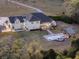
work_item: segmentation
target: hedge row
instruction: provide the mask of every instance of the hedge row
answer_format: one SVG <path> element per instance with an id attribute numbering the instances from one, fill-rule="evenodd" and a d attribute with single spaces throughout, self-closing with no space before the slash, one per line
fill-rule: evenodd
<path id="1" fill-rule="evenodd" d="M 48 16 L 51 18 L 55 20 L 56 21 L 62 21 L 66 23 L 70 24 L 74 23 L 79 24 L 79 21 L 77 20 L 75 20 L 67 16 Z"/>

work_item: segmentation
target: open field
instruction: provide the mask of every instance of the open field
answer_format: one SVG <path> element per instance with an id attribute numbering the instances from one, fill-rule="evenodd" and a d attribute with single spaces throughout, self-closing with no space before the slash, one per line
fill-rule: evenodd
<path id="1" fill-rule="evenodd" d="M 34 11 L 31 9 L 20 6 L 19 6 L 15 4 L 13 4 L 11 3 L 6 0 L 0 0 L 1 1 L 3 2 L 0 2 L 0 16 L 8 16 L 19 15 L 23 15 L 29 13 Z"/>
<path id="2" fill-rule="evenodd" d="M 35 0 L 35 2 L 30 0 L 26 1 L 22 0 L 18 0 L 18 1 L 28 5 L 31 6 L 35 7 L 44 11 L 46 13 L 44 14 L 51 15 L 58 15 L 62 13 L 63 10 L 64 12 L 63 5 L 62 7 L 63 2 L 60 0 L 57 1 L 53 0 L 42 0 L 38 1 L 40 0 Z M 5 16 L 18 15 L 22 15 L 33 12 L 35 10 L 29 9 L 31 8 L 26 8 L 21 6 L 15 5 L 17 4 L 13 4 L 9 2 L 7 1 L 9 0 L 0 0 L 0 16 Z"/>
<path id="3" fill-rule="evenodd" d="M 43 11 L 48 15 L 61 15 L 64 10 L 63 4 L 63 0 L 39 0 L 41 1 L 37 0 L 16 0 L 21 2 L 23 2 L 21 3 L 27 4 L 34 7 L 41 9 Z"/>

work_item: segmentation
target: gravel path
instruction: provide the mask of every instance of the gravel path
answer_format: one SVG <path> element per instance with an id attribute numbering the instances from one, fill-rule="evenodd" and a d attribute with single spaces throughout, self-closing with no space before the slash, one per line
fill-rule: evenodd
<path id="1" fill-rule="evenodd" d="M 11 3 L 19 5 L 27 8 L 27 7 L 35 10 L 38 12 L 42 12 L 43 14 L 43 11 L 37 8 L 30 6 L 26 4 L 21 3 L 16 1 L 8 0 L 8 2 L 12 2 Z"/>

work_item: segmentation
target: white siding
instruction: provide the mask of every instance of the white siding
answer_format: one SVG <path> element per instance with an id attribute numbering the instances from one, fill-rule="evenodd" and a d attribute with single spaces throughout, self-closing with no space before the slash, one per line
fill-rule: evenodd
<path id="1" fill-rule="evenodd" d="M 22 27 L 21 28 L 22 24 L 22 22 L 21 24 L 18 18 L 16 21 L 14 21 L 16 22 L 11 25 L 15 28 L 13 29 L 21 29 Z"/>
<path id="2" fill-rule="evenodd" d="M 0 25 L 5 26 L 5 29 L 2 30 L 2 32 L 8 32 L 12 31 L 12 27 L 11 29 L 12 26 L 10 22 L 8 17 L 0 17 Z M 6 22 L 7 20 L 7 24 Z"/>
<path id="3" fill-rule="evenodd" d="M 29 30 L 38 29 L 40 28 L 40 21 L 27 21 L 26 20 L 25 25 Z"/>
<path id="4" fill-rule="evenodd" d="M 23 24 L 22 21 L 21 23 L 19 19 L 16 20 L 15 23 L 10 23 L 9 18 L 7 17 L 0 17 L 0 25 L 5 25 L 6 27 L 6 29 L 1 31 L 3 32 L 7 32 L 12 31 L 13 32 L 17 30 L 18 32 L 19 30 L 17 29 L 21 29 L 22 31 L 26 30 L 27 32 L 27 30 L 40 29 L 41 25 L 47 25 L 49 28 L 50 24 L 51 23 L 46 23 L 40 24 L 40 21 L 34 21 L 24 20 Z M 8 21 L 8 24 L 4 23 L 7 21 Z M 10 26 L 9 27 L 9 25 L 10 25 Z"/>
<path id="5" fill-rule="evenodd" d="M 9 21 L 9 18 L 7 17 L 0 17 L 0 25 L 2 25 L 7 21 Z"/>

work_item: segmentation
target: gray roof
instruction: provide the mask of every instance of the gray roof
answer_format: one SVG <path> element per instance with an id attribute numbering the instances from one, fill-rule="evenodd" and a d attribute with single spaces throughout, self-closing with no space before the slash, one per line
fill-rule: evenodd
<path id="1" fill-rule="evenodd" d="M 26 16 L 26 20 L 33 21 L 39 21 L 40 19 L 38 17 L 34 16 L 31 14 L 26 14 L 28 15 L 24 15 Z"/>
<path id="2" fill-rule="evenodd" d="M 32 13 L 32 16 L 34 16 L 38 18 L 41 22 L 41 23 L 44 22 L 51 22 L 53 20 L 44 14 L 42 13 Z"/>
<path id="3" fill-rule="evenodd" d="M 46 22 L 51 22 L 53 20 L 51 19 L 47 16 L 42 13 L 31 13 L 23 16 L 10 16 L 9 18 L 11 23 L 14 23 L 17 19 L 17 18 L 21 21 L 19 22 L 24 22 L 24 19 L 31 21 L 40 21 L 41 23 Z"/>
<path id="4" fill-rule="evenodd" d="M 23 18 L 26 18 L 26 16 L 10 16 L 9 19 L 11 23 L 15 23 L 15 22 L 18 18 L 20 22 L 24 22 Z"/>
<path id="5" fill-rule="evenodd" d="M 76 29 L 72 27 L 69 27 L 64 29 L 68 34 L 72 35 L 76 33 L 78 31 Z"/>
<path id="6" fill-rule="evenodd" d="M 42 23 L 47 22 L 51 22 L 53 20 L 51 18 L 42 13 L 37 12 L 35 13 L 31 13 L 24 16 L 26 16 L 26 20 L 33 21 L 40 21 Z"/>

